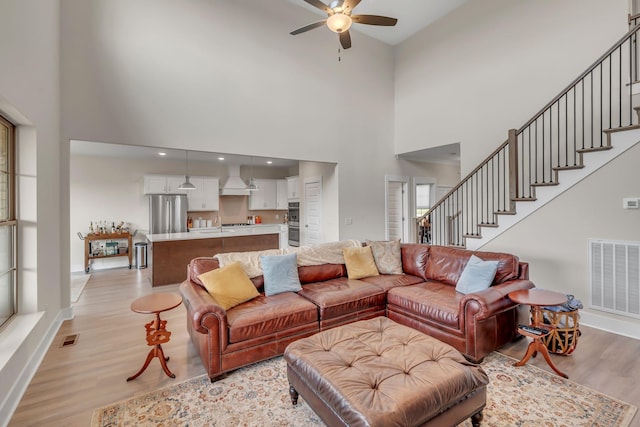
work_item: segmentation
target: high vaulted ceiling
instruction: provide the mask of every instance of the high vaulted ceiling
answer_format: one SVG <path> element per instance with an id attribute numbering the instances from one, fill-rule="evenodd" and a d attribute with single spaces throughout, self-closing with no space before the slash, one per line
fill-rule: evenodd
<path id="1" fill-rule="evenodd" d="M 379 27 L 371 25 L 354 24 L 351 30 L 363 33 L 390 45 L 395 45 L 405 40 L 469 0 L 362 0 L 354 10 L 354 14 L 367 14 L 387 16 L 397 18 L 399 23 L 394 27 Z M 287 0 L 290 2 L 305 8 L 318 14 L 321 19 L 326 16 L 322 11 L 308 4 L 303 0 Z M 292 23 L 292 30 L 315 21 L 311 20 L 308 22 Z M 332 0 L 320 0 L 328 5 Z"/>

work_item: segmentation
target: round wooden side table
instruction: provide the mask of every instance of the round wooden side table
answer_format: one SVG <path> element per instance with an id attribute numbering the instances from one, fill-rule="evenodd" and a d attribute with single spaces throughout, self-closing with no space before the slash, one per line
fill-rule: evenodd
<path id="1" fill-rule="evenodd" d="M 509 293 L 508 297 L 516 303 L 522 304 L 530 306 L 531 316 L 531 326 L 547 331 L 539 335 L 532 333 L 521 327 L 518 328 L 518 332 L 522 335 L 532 338 L 533 340 L 529 345 L 524 356 L 515 366 L 523 366 L 531 357 L 535 357 L 538 351 L 540 352 L 549 366 L 561 377 L 568 378 L 566 374 L 562 372 L 555 366 L 550 358 L 548 350 L 542 339 L 550 333 L 555 326 L 544 324 L 541 307 L 546 306 L 555 306 L 563 304 L 567 301 L 567 296 L 561 293 L 533 288 L 535 289 L 518 290 Z"/>
<path id="2" fill-rule="evenodd" d="M 165 374 L 172 378 L 176 377 L 169 369 L 166 362 L 169 361 L 169 357 L 165 357 L 161 344 L 169 342 L 171 334 L 166 328 L 166 320 L 161 320 L 160 313 L 178 307 L 182 302 L 182 296 L 172 293 L 155 293 L 138 298 L 131 303 L 131 310 L 137 313 L 146 314 L 155 314 L 155 319 L 145 325 L 147 345 L 154 347 L 150 351 L 142 368 L 135 374 L 127 378 L 127 382 L 133 380 L 142 374 L 146 369 L 154 357 L 158 357 Z"/>

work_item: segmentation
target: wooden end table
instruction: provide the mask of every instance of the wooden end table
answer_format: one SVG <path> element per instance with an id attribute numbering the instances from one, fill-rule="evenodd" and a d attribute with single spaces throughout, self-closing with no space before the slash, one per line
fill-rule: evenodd
<path id="1" fill-rule="evenodd" d="M 568 298 L 564 294 L 552 291 L 537 289 L 527 289 L 510 292 L 508 296 L 513 302 L 530 306 L 531 316 L 531 326 L 546 330 L 547 334 L 537 335 L 529 332 L 520 327 L 517 332 L 534 340 L 529 345 L 524 356 L 515 366 L 524 366 L 531 357 L 536 357 L 538 351 L 540 352 L 549 366 L 561 377 L 568 378 L 568 375 L 562 372 L 555 366 L 550 358 L 548 350 L 542 339 L 550 333 L 556 327 L 544 323 L 541 307 L 546 306 L 555 306 L 560 305 L 566 302 Z"/>
<path id="2" fill-rule="evenodd" d="M 142 368 L 135 374 L 127 378 L 127 382 L 133 380 L 142 374 L 146 369 L 154 357 L 158 357 L 165 374 L 172 378 L 176 377 L 169 369 L 166 362 L 169 361 L 169 357 L 165 357 L 161 344 L 169 342 L 171 334 L 166 328 L 166 321 L 160 319 L 160 313 L 166 311 L 170 310 L 178 306 L 182 303 L 182 296 L 172 293 L 155 293 L 135 299 L 131 305 L 131 310 L 137 313 L 148 314 L 155 314 L 155 319 L 145 325 L 147 345 L 154 347 L 150 351 Z"/>

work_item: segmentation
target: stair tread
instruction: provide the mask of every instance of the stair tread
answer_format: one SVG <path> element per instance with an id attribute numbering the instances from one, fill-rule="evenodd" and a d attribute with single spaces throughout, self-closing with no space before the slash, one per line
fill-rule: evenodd
<path id="1" fill-rule="evenodd" d="M 478 226 L 487 227 L 496 228 L 500 226 L 496 223 L 479 223 Z"/>
<path id="2" fill-rule="evenodd" d="M 554 170 L 560 171 L 561 170 L 570 170 L 583 169 L 584 167 L 584 165 L 573 165 L 569 166 L 558 166 L 551 168 Z"/>
<path id="3" fill-rule="evenodd" d="M 640 129 L 640 124 L 634 124 L 636 125 L 621 126 L 623 127 L 613 128 L 603 130 L 603 133 L 611 133 L 629 130 Z M 640 111 L 640 107 L 633 107 L 636 112 Z"/>
<path id="4" fill-rule="evenodd" d="M 513 198 L 510 200 L 515 201 L 535 201 L 538 199 L 535 197 L 516 197 L 518 198 Z"/>
<path id="5" fill-rule="evenodd" d="M 531 186 L 534 187 L 549 186 L 553 186 L 558 185 L 558 182 L 545 182 L 541 183 L 532 183 Z"/>
<path id="6" fill-rule="evenodd" d="M 594 152 L 610 150 L 613 147 L 609 146 L 599 146 L 601 147 L 582 148 L 577 150 L 578 153 L 583 153 Z"/>
<path id="7" fill-rule="evenodd" d="M 473 238 L 478 239 L 482 238 L 482 235 L 478 234 L 464 234 L 463 237 L 466 238 Z"/>

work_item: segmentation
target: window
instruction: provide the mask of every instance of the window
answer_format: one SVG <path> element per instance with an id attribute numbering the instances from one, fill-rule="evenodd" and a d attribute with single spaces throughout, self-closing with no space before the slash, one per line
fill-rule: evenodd
<path id="1" fill-rule="evenodd" d="M 416 218 L 420 217 L 428 212 L 431 206 L 431 198 L 432 184 L 415 184 L 415 198 L 416 214 Z"/>
<path id="2" fill-rule="evenodd" d="M 7 322 L 9 318 L 15 314 L 17 309 L 16 262 L 16 240 L 15 197 L 15 172 L 14 168 L 15 138 L 15 127 L 0 115 L 0 326 Z"/>

